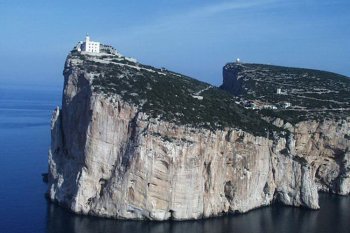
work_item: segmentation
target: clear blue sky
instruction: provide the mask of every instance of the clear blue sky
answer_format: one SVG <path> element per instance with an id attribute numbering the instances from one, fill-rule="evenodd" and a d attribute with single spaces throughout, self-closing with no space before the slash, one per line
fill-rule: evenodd
<path id="1" fill-rule="evenodd" d="M 14 0 L 0 0 L 0 84 L 28 83 L 34 85 L 62 86 L 62 73 L 65 57 L 72 47 L 88 33 L 95 40 L 112 45 L 123 54 L 136 58 L 142 63 L 170 69 L 216 85 L 221 83 L 222 65 L 239 57 L 245 62 L 262 63 L 313 68 L 332 71 L 350 76 L 350 0 L 304 0 L 285 1 L 277 0 L 234 1 L 184 0 L 111 1 L 103 0 L 96 1 L 66 0 L 55 1 L 43 0 L 20 1 Z"/>

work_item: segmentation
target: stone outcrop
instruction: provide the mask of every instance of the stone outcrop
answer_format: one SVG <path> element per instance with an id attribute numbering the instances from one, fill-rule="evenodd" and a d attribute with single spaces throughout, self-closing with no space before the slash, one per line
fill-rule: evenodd
<path id="1" fill-rule="evenodd" d="M 256 111 L 260 113 L 266 121 L 286 130 L 291 134 L 289 138 L 293 145 L 287 148 L 290 153 L 305 161 L 309 165 L 316 182 L 318 190 L 343 195 L 349 194 L 349 152 L 350 118 L 348 114 L 350 79 L 341 75 L 324 71 L 257 64 L 241 63 L 228 63 L 223 68 L 223 84 L 221 88 L 239 97 L 240 103 L 255 102 Z M 287 108 L 279 105 L 275 102 L 282 102 L 288 100 L 297 105 Z M 277 106 L 277 110 L 272 111 L 268 114 L 264 113 L 264 107 L 273 105 Z M 277 88 L 283 91 L 276 93 Z M 339 105 L 328 105 L 333 102 Z M 339 91 L 343 95 L 338 95 Z"/>
<path id="2" fill-rule="evenodd" d="M 350 193 L 350 189 L 349 182 L 350 182 L 349 157 L 350 142 L 347 136 L 349 134 L 350 128 L 349 120 L 342 120 L 338 121 L 332 120 L 327 120 L 320 122 L 314 121 L 302 122 L 298 123 L 292 130 L 295 140 L 295 153 L 305 159 L 307 163 L 311 165 L 313 176 L 314 174 L 318 190 L 337 194 L 346 195 Z"/>
<path id="3" fill-rule="evenodd" d="M 276 133 L 270 138 L 257 136 L 239 129 L 229 128 L 212 130 L 181 125 L 155 118 L 142 111 L 139 107 L 125 101 L 117 95 L 110 96 L 95 92 L 91 84 L 95 75 L 81 68 L 78 60 L 67 57 L 64 74 L 65 76 L 62 109 L 58 108 L 53 112 L 51 130 L 51 147 L 49 153 L 49 198 L 76 213 L 115 218 L 129 219 L 174 220 L 197 219 L 237 212 L 242 213 L 278 201 L 290 206 L 302 206 L 313 209 L 318 209 L 318 190 L 341 194 L 350 194 L 349 167 L 349 139 L 343 136 L 349 132 L 349 121 L 302 122 L 294 126 L 277 119 L 275 124 L 284 127 L 290 127 L 291 133 L 283 136 Z"/>
<path id="4" fill-rule="evenodd" d="M 223 69 L 223 83 L 221 86 L 222 89 L 229 92 L 234 95 L 239 95 L 243 93 L 245 91 L 242 84 L 244 80 L 243 81 L 243 76 L 240 75 L 240 71 L 241 67 L 238 63 L 232 70 L 232 66 L 226 65 Z"/>

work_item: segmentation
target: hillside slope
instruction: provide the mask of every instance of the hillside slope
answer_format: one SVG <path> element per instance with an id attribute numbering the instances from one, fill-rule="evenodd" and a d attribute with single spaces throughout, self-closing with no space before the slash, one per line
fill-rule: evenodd
<path id="1" fill-rule="evenodd" d="M 300 121 L 313 119 L 317 120 L 326 119 L 345 119 L 350 114 L 350 78 L 334 73 L 316 70 L 257 64 L 239 63 L 230 63 L 223 67 L 223 84 L 221 88 L 241 98 L 245 102 L 249 102 L 257 109 L 264 109 L 261 114 L 271 116 L 277 116 L 290 122 L 295 123 Z M 282 105 L 286 103 L 290 103 L 287 105 Z"/>
<path id="2" fill-rule="evenodd" d="M 77 66 L 94 75 L 92 82 L 93 90 L 98 93 L 102 93 L 108 96 L 118 95 L 125 101 L 138 107 L 144 112 L 155 118 L 182 125 L 187 125 L 195 127 L 201 127 L 214 130 L 228 127 L 245 130 L 259 136 L 266 136 L 270 129 L 278 130 L 276 127 L 263 121 L 255 112 L 244 108 L 236 104 L 235 100 L 232 96 L 216 87 L 189 77 L 163 69 L 160 69 L 149 66 L 143 65 L 132 60 L 112 55 L 92 56 L 84 55 L 77 52 L 70 55 L 70 59 L 81 61 Z"/>

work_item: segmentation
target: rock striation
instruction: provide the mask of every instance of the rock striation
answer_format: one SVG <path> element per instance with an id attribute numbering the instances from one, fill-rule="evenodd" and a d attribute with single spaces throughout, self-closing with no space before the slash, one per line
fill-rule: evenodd
<path id="1" fill-rule="evenodd" d="M 242 213 L 277 201 L 289 205 L 318 209 L 318 190 L 345 195 L 350 193 L 349 146 L 349 120 L 306 121 L 293 125 L 281 119 L 259 120 L 251 128 L 243 124 L 243 117 L 260 117 L 238 105 L 231 106 L 230 99 L 222 91 L 203 83 L 166 70 L 142 65 L 133 60 L 127 59 L 118 54 L 104 54 L 96 55 L 82 54 L 72 51 L 67 58 L 64 70 L 64 85 L 62 108 L 56 108 L 51 119 L 51 146 L 49 153 L 48 195 L 51 200 L 77 213 L 105 217 L 125 219 L 176 220 L 197 219 L 237 212 Z M 172 88 L 166 92 L 176 98 L 184 112 L 193 111 L 200 116 L 195 120 L 188 118 L 173 110 L 161 111 L 175 106 L 162 102 L 162 109 L 155 108 L 165 94 L 156 88 L 157 82 L 174 87 L 179 84 L 182 88 Z M 236 112 L 242 112 L 234 122 L 218 117 L 223 110 L 213 96 L 220 96 L 217 101 L 224 102 Z M 202 118 L 200 106 L 209 114 Z M 260 124 L 266 131 L 253 130 Z M 148 80 L 140 86 L 139 80 Z"/>

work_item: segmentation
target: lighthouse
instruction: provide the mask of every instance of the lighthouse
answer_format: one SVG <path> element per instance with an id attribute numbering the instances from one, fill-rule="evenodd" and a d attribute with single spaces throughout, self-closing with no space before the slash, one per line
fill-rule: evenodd
<path id="1" fill-rule="evenodd" d="M 85 41 L 83 42 L 81 47 L 82 51 L 86 52 L 95 53 L 100 53 L 100 42 L 91 41 L 90 38 L 91 37 L 87 34 L 85 38 Z"/>

